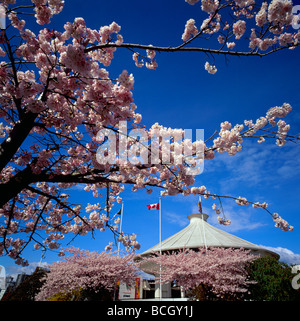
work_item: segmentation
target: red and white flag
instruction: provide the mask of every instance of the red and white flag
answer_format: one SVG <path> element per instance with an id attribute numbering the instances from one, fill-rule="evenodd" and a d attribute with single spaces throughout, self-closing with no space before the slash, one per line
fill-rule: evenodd
<path id="1" fill-rule="evenodd" d="M 148 209 L 149 210 L 159 210 L 160 208 L 160 203 L 157 203 L 153 204 L 146 205 Z"/>

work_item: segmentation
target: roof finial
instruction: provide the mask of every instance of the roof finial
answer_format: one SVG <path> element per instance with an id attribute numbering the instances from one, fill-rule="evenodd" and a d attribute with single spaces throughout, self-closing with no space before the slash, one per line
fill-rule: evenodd
<path id="1" fill-rule="evenodd" d="M 198 208 L 199 213 L 202 213 L 202 208 L 201 197 L 199 194 Z"/>

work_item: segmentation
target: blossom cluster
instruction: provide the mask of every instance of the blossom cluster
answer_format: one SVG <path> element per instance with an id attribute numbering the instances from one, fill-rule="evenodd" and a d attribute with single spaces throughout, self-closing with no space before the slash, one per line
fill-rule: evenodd
<path id="1" fill-rule="evenodd" d="M 227 219 L 224 217 L 218 216 L 217 219 L 218 219 L 218 223 L 222 225 L 229 225 L 231 224 L 231 220 Z M 212 208 L 218 215 L 221 214 L 221 209 L 217 207 L 218 206 L 214 203 L 212 206 Z"/>
<path id="2" fill-rule="evenodd" d="M 0 210 L 0 217 L 4 218 L 7 225 L 6 230 L 4 226 L 0 226 L 0 236 L 17 234 L 22 233 L 32 234 L 37 229 L 45 232 L 47 236 L 41 242 L 37 239 L 33 238 L 36 242 L 33 247 L 39 250 L 42 246 L 44 249 L 57 250 L 62 246 L 60 242 L 64 239 L 66 234 L 72 233 L 75 235 L 85 235 L 92 230 L 97 229 L 103 232 L 109 227 L 116 232 L 119 228 L 120 218 L 111 220 L 104 214 L 99 214 L 102 210 L 99 203 L 93 205 L 89 204 L 85 209 L 87 213 L 91 212 L 88 217 L 81 215 L 81 206 L 68 206 L 66 202 L 69 197 L 67 194 L 61 194 L 57 199 L 54 195 L 59 193 L 59 189 L 55 188 L 45 183 L 37 183 L 37 191 L 41 192 L 46 195 L 53 195 L 52 198 L 56 199 L 56 203 L 48 200 L 46 196 L 42 196 L 36 197 L 37 194 L 28 191 L 23 195 L 26 209 L 15 209 L 13 216 L 8 211 L 9 205 Z M 6 253 L 14 260 L 16 264 L 28 265 L 28 261 L 20 256 L 26 240 L 17 238 L 14 241 L 12 237 L 6 237 L 5 242 L 0 245 L 0 256 Z M 136 239 L 136 235 L 125 235 L 123 243 L 128 251 L 139 248 L 140 246 Z M 38 221 L 41 213 L 44 215 L 44 221 Z M 23 220 L 26 226 L 22 225 Z M 59 255 L 63 255 L 62 250 Z"/>
<path id="3" fill-rule="evenodd" d="M 249 44 L 249 48 L 253 50 L 258 48 L 262 51 L 271 50 L 275 50 L 281 46 L 287 46 L 293 49 L 298 43 L 300 36 L 300 32 L 285 32 L 285 30 L 291 26 L 297 17 L 292 13 L 293 5 L 291 0 L 273 0 L 269 3 L 264 1 L 256 12 L 257 6 L 254 0 L 233 1 L 225 5 L 222 1 L 214 0 L 201 0 L 201 10 L 209 14 L 208 18 L 204 19 L 199 30 L 196 26 L 194 19 L 189 19 L 186 24 L 184 32 L 182 36 L 182 41 L 187 41 L 193 36 L 199 36 L 203 33 L 207 33 L 211 35 L 216 34 L 219 42 L 222 50 L 225 42 L 229 51 L 237 47 L 234 41 L 229 41 L 230 37 L 235 37 L 235 40 L 241 39 L 247 30 L 247 25 L 246 20 L 255 19 L 256 27 L 263 28 L 264 32 L 259 29 L 252 28 L 248 38 L 250 38 Z M 222 21 L 222 12 L 226 6 L 230 8 L 236 19 L 230 26 L 226 20 Z M 192 5 L 200 1 L 185 1 Z M 206 70 L 211 73 L 211 70 L 205 66 Z M 259 36 L 255 35 L 259 31 Z"/>
<path id="4" fill-rule="evenodd" d="M 99 291 L 100 288 L 113 289 L 118 281 L 122 281 L 131 284 L 134 280 L 138 269 L 133 261 L 134 255 L 129 255 L 121 256 L 114 253 L 100 252 L 102 253 L 85 251 L 74 248 L 65 249 L 70 255 L 66 256 L 63 260 L 50 265 L 50 271 L 45 278 L 45 282 L 35 299 L 38 301 L 44 301 L 50 298 L 58 292 L 70 293 L 74 290 L 82 289 L 87 290 Z"/>
<path id="5" fill-rule="evenodd" d="M 149 49 L 146 50 L 147 57 L 149 61 L 150 62 L 146 62 L 146 67 L 149 69 L 153 69 L 154 71 L 157 67 L 158 66 L 156 60 L 154 59 L 156 55 L 156 51 Z M 148 46 L 151 47 L 151 46 L 152 45 Z"/>
<path id="6" fill-rule="evenodd" d="M 292 24 L 293 20 L 293 12 L 292 14 L 293 5 L 292 1 L 288 0 L 272 0 L 268 8 L 268 21 L 272 23 L 277 28 L 273 28 L 272 32 L 276 33 L 280 33 L 283 29 L 285 25 L 289 25 Z"/>
<path id="7" fill-rule="evenodd" d="M 166 283 L 176 280 L 177 284 L 185 289 L 192 289 L 202 284 L 208 285 L 213 293 L 220 297 L 229 293 L 234 296 L 239 293 L 246 293 L 248 284 L 251 284 L 247 277 L 248 276 L 246 264 L 254 260 L 255 256 L 248 251 L 242 249 L 222 248 L 212 248 L 204 249 L 200 248 L 198 251 L 187 249 L 176 252 L 159 254 L 155 252 L 155 256 L 144 258 L 141 262 L 141 268 L 149 273 L 161 274 L 161 279 L 157 282 Z"/>
<path id="8" fill-rule="evenodd" d="M 128 253 L 130 252 L 134 252 L 137 250 L 139 250 L 141 245 L 140 244 L 136 239 L 137 239 L 137 237 L 133 232 L 131 236 L 122 232 L 121 232 L 116 239 L 116 241 L 122 243 Z M 113 251 L 113 246 L 114 246 L 113 242 L 109 242 L 109 244 L 105 247 L 105 251 Z M 116 224 L 120 223 L 120 219 L 116 219 L 115 222 Z"/>
<path id="9" fill-rule="evenodd" d="M 36 22 L 41 25 L 48 24 L 50 23 L 50 21 L 54 14 L 59 14 L 62 10 L 64 6 L 64 0 L 31 0 L 31 1 L 34 6 L 34 10 L 35 14 Z M 20 20 L 17 16 L 16 12 L 11 12 L 8 17 L 12 21 L 12 25 L 16 28 L 20 30 L 24 29 L 25 22 L 24 20 Z M 1 0 L 1 4 L 7 8 L 10 4 L 14 4 L 17 2 L 14 0 Z"/>
<path id="10" fill-rule="evenodd" d="M 213 148 L 217 148 L 218 152 L 222 153 L 226 151 L 229 155 L 233 156 L 234 155 L 241 150 L 241 144 L 243 140 L 241 134 L 242 128 L 243 130 L 243 125 L 237 125 L 232 128 L 232 124 L 227 121 L 221 123 L 221 129 L 219 133 L 219 137 L 215 139 L 214 138 L 213 144 L 214 142 Z"/>
<path id="11" fill-rule="evenodd" d="M 220 214 L 221 212 L 220 207 L 219 209 L 215 203 L 212 205 L 212 209 L 217 213 L 215 214 Z"/>
<path id="12" fill-rule="evenodd" d="M 262 130 L 268 125 L 274 126 L 277 125 L 278 129 L 275 133 L 278 138 L 276 144 L 280 146 L 284 145 L 286 142 L 286 137 L 290 127 L 284 120 L 279 120 L 276 122 L 276 117 L 284 117 L 291 112 L 292 108 L 289 104 L 285 103 L 280 107 L 273 107 L 269 109 L 265 116 L 258 118 L 255 123 L 251 120 L 245 120 L 243 124 L 238 124 L 233 127 L 232 128 L 232 124 L 227 121 L 221 123 L 221 129 L 218 136 L 214 141 L 213 149 L 215 149 L 221 153 L 226 152 L 232 156 L 241 151 L 242 147 L 243 137 L 250 137 Z M 263 142 L 265 140 L 263 136 L 260 136 L 259 143 Z M 246 125 L 248 129 L 245 128 Z"/>
<path id="13" fill-rule="evenodd" d="M 29 265 L 28 260 L 24 259 L 25 258 L 20 257 L 19 252 L 24 244 L 26 240 L 18 238 L 15 239 L 11 238 L 7 238 L 4 245 L 0 243 L 0 255 L 1 257 L 5 247 L 11 247 L 12 249 L 13 250 L 9 251 L 8 256 L 14 260 L 16 264 L 24 266 L 28 266 Z M 3 231 L 3 227 L 0 227 L 0 233 L 2 229 Z M 14 225 L 13 229 L 16 228 Z"/>
<path id="14" fill-rule="evenodd" d="M 233 24 L 233 34 L 234 34 L 236 39 L 240 39 L 244 34 L 246 30 L 246 22 L 243 20 L 239 20 Z"/>
<path id="15" fill-rule="evenodd" d="M 243 197 L 239 196 L 236 201 L 237 204 L 239 205 L 248 206 L 249 204 L 249 203 L 245 197 Z"/>
<path id="16" fill-rule="evenodd" d="M 231 224 L 231 220 L 222 218 L 222 217 L 219 216 L 217 217 L 219 224 L 224 225 L 230 225 Z"/>
<path id="17" fill-rule="evenodd" d="M 261 7 L 259 11 L 256 15 L 255 18 L 257 26 L 262 27 L 266 22 L 267 24 L 267 10 L 268 4 L 267 2 L 263 2 Z"/>
<path id="18" fill-rule="evenodd" d="M 193 19 L 189 19 L 186 23 L 184 32 L 182 36 L 182 40 L 185 41 L 189 40 L 191 36 L 196 36 L 198 32 L 198 30 L 195 25 L 195 20 Z"/>
<path id="19" fill-rule="evenodd" d="M 217 72 L 217 68 L 213 65 L 210 65 L 207 61 L 205 64 L 205 70 L 209 71 L 208 72 L 208 73 L 213 74 L 215 74 Z"/>
<path id="20" fill-rule="evenodd" d="M 142 67 L 144 66 L 144 62 L 143 59 L 141 59 L 140 55 L 136 52 L 135 52 L 132 57 L 134 61 L 136 66 L 138 67 Z"/>
<path id="21" fill-rule="evenodd" d="M 275 227 L 279 228 L 284 231 L 293 231 L 294 227 L 288 224 L 288 222 L 282 218 L 282 217 L 277 214 L 279 213 L 274 213 L 272 216 L 273 220 L 275 223 Z"/>
<path id="22" fill-rule="evenodd" d="M 130 89 L 131 90 L 133 89 L 134 79 L 133 74 L 128 75 L 128 74 L 127 70 L 124 70 L 120 75 L 118 79 L 119 83 L 126 88 Z"/>
<path id="23" fill-rule="evenodd" d="M 259 202 L 254 202 L 256 203 L 252 203 L 252 207 L 255 208 L 261 208 L 266 209 L 268 206 L 269 205 L 265 202 L 264 202 L 260 204 Z M 243 205 L 242 203 L 241 205 Z"/>
<path id="24" fill-rule="evenodd" d="M 8 16 L 8 17 L 11 22 L 12 26 L 20 31 L 25 27 L 25 20 L 22 19 L 22 20 L 18 18 L 17 14 L 15 12 L 11 12 Z"/>
<path id="25" fill-rule="evenodd" d="M 158 65 L 155 59 L 153 58 L 156 56 L 156 52 L 155 50 L 147 49 L 146 51 L 147 59 L 146 64 L 145 63 L 144 60 L 140 54 L 136 52 L 133 53 L 132 57 L 134 62 L 137 67 L 144 67 L 142 66 L 146 65 L 146 68 L 154 70 L 156 69 Z M 149 45 L 149 48 L 151 48 L 151 45 Z"/>
<path id="26" fill-rule="evenodd" d="M 201 9 L 206 12 L 209 13 L 213 12 L 217 10 L 219 5 L 219 1 L 217 0 L 202 0 L 201 3 Z"/>

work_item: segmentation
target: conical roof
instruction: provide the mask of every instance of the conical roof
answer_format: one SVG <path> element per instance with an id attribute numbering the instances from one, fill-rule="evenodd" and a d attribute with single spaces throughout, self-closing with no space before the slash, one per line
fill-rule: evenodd
<path id="1" fill-rule="evenodd" d="M 279 258 L 279 255 L 250 242 L 228 233 L 213 226 L 207 223 L 208 214 L 190 214 L 188 218 L 190 221 L 189 225 L 180 231 L 160 243 L 152 247 L 141 254 L 142 256 L 156 252 L 162 251 L 162 252 L 178 250 L 178 249 L 189 248 L 216 247 L 233 248 L 241 248 L 248 249 L 257 254 L 273 256 Z"/>

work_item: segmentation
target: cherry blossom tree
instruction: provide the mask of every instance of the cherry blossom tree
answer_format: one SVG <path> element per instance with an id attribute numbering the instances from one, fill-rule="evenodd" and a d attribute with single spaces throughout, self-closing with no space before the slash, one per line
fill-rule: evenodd
<path id="1" fill-rule="evenodd" d="M 110 229 L 125 246 L 136 249 L 140 246 L 135 235 L 117 234 L 119 220 L 114 217 L 113 204 L 123 201 L 121 195 L 126 185 L 131 185 L 133 190 L 144 189 L 150 194 L 154 188 L 160 188 L 162 195 L 190 194 L 216 198 L 231 197 L 240 205 L 252 204 L 256 208 L 263 208 L 272 215 L 277 227 L 287 231 L 293 229 L 283 218 L 270 212 L 266 203 L 249 202 L 246 198 L 215 194 L 206 190 L 205 186 L 196 187 L 193 169 L 203 160 L 213 160 L 215 153 L 225 152 L 232 156 L 241 151 L 243 139 L 258 139 L 259 144 L 267 138 L 276 140 L 276 144 L 280 146 L 296 137 L 288 135 L 290 127 L 283 119 L 293 108 L 287 103 L 271 108 L 257 120 L 245 120 L 244 124 L 233 125 L 226 121 L 208 140 L 200 139 L 194 142 L 184 137 L 184 130 L 168 128 L 156 123 L 148 129 L 141 125 L 141 115 L 137 113 L 132 94 L 135 78 L 125 70 L 117 76 L 110 76 L 108 69 L 116 50 L 128 49 L 133 52 L 132 58 L 136 66 L 154 69 L 158 66 L 156 52 L 198 52 L 211 58 L 203 67 L 211 74 L 218 72 L 214 62 L 214 55 L 235 56 L 258 56 L 263 57 L 284 49 L 294 49 L 299 46 L 300 32 L 296 32 L 291 26 L 297 19 L 292 13 L 292 2 L 288 0 L 274 0 L 258 4 L 253 0 L 216 0 L 186 1 L 191 5 L 199 5 L 207 16 L 203 21 L 188 20 L 183 31 L 180 45 L 163 47 L 154 45 L 126 43 L 120 33 L 121 28 L 115 21 L 96 30 L 87 27 L 84 18 L 75 18 L 74 22 L 66 22 L 62 31 L 41 28 L 37 34 L 26 27 L 25 17 L 34 17 L 38 25 L 48 24 L 53 16 L 61 12 L 65 3 L 61 0 L 29 0 L 25 3 L 14 0 L 1 0 L 0 13 L 7 15 L 9 22 L 6 29 L 2 29 L 0 40 L 0 118 L 0 255 L 8 255 L 18 264 L 27 265 L 22 253 L 29 244 L 34 243 L 35 248 L 58 250 L 66 234 L 84 235 L 95 230 Z M 70 201 L 70 190 L 78 184 L 85 184 L 85 191 L 92 192 L 95 197 L 102 196 L 103 202 L 94 204 L 75 204 Z M 163 139 L 159 139 L 154 153 L 147 143 L 157 137 L 172 137 L 168 146 Z M 228 219 L 220 217 L 220 224 L 229 224 Z M 130 129 L 131 136 L 124 129 L 124 122 Z M 108 147 L 116 147 L 115 153 L 109 153 Z"/>
<path id="2" fill-rule="evenodd" d="M 186 290 L 192 290 L 201 287 L 202 291 L 202 299 L 205 299 L 207 292 L 211 292 L 221 298 L 229 295 L 233 298 L 248 291 L 246 287 L 254 282 L 248 279 L 247 264 L 253 261 L 256 257 L 247 250 L 242 249 L 224 248 L 209 248 L 207 249 L 201 248 L 196 251 L 191 249 L 165 253 L 156 253 L 151 256 L 142 259 L 140 266 L 149 273 L 153 273 L 157 276 L 156 280 L 160 283 L 165 283 L 176 282 L 176 285 L 181 286 Z"/>
<path id="3" fill-rule="evenodd" d="M 135 280 L 137 269 L 137 267 L 133 261 L 134 255 L 132 254 L 128 254 L 124 256 L 117 255 L 113 255 L 114 253 L 103 252 L 99 253 L 86 251 L 75 248 L 70 248 L 65 251 L 72 255 L 63 258 L 63 261 L 56 262 L 50 266 L 50 271 L 45 278 L 46 280 L 36 298 L 39 301 L 43 301 L 48 299 L 59 292 L 67 294 L 72 292 L 74 290 L 85 290 L 97 292 L 102 289 L 114 290 L 119 280 L 130 284 Z"/>

